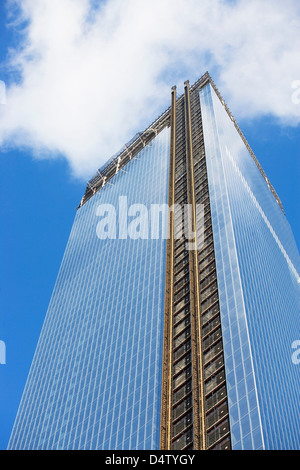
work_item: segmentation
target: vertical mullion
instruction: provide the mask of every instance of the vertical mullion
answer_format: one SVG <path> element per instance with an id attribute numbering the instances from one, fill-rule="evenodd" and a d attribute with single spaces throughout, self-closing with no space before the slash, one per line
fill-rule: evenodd
<path id="1" fill-rule="evenodd" d="M 172 333 L 173 325 L 173 306 L 174 272 L 174 210 L 169 210 L 168 224 L 169 226 L 167 245 L 166 280 L 164 327 L 163 365 L 162 390 L 161 423 L 160 448 L 166 450 L 171 449 L 172 395 L 172 361 L 173 337 Z M 170 209 L 174 205 L 175 197 L 175 173 L 176 131 L 176 87 L 173 87 L 171 97 L 171 121 L 170 158 L 169 183 L 169 193 L 168 204 Z"/>
<path id="2" fill-rule="evenodd" d="M 194 249 L 190 250 L 190 282 L 191 316 L 192 342 L 193 396 L 193 410 L 194 450 L 206 449 L 206 435 L 205 416 L 204 401 L 205 403 L 203 372 L 201 322 L 200 300 L 199 281 L 198 255 L 197 238 L 195 190 L 194 185 L 194 166 L 192 146 L 191 104 L 190 97 L 189 83 L 187 80 L 184 85 L 185 116 L 186 134 L 187 183 L 188 189 L 188 202 L 191 206 L 192 210 L 191 223 L 191 229 L 194 239 L 189 241 L 194 244 Z"/>

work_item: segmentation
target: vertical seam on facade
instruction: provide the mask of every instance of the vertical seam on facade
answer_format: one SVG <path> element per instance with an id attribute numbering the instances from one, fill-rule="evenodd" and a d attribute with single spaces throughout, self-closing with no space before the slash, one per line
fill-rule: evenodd
<path id="1" fill-rule="evenodd" d="M 205 423 L 204 394 L 203 367 L 202 338 L 201 340 L 201 314 L 199 284 L 198 250 L 197 243 L 197 234 L 195 193 L 194 182 L 194 173 L 192 143 L 191 116 L 191 111 L 189 82 L 185 81 L 185 111 L 186 139 L 188 190 L 189 204 L 192 204 L 192 226 L 194 249 L 189 251 L 191 259 L 190 266 L 193 287 L 191 290 L 192 295 L 191 297 L 194 309 L 191 309 L 191 314 L 194 319 L 192 322 L 192 335 L 194 346 L 192 354 L 193 366 L 195 373 L 195 378 L 194 383 L 197 382 L 196 397 L 193 393 L 193 407 L 194 449 L 206 449 L 206 430 Z"/>
<path id="2" fill-rule="evenodd" d="M 171 430 L 172 390 L 172 331 L 173 309 L 173 295 L 174 273 L 174 211 L 169 209 L 168 219 L 167 261 L 165 296 L 165 308 L 164 319 L 165 325 L 164 329 L 163 350 L 162 394 L 161 425 L 160 449 L 168 451 L 171 447 Z M 174 204 L 175 196 L 175 153 L 176 147 L 175 143 L 176 135 L 176 87 L 172 87 L 171 101 L 170 158 L 169 183 L 169 199 L 168 204 L 170 209 Z"/>

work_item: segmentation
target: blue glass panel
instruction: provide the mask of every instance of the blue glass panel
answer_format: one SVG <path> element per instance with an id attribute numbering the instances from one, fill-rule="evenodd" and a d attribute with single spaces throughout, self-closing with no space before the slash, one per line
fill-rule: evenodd
<path id="1" fill-rule="evenodd" d="M 120 207 L 120 197 L 127 197 L 128 211 L 133 204 L 142 204 L 149 209 L 151 204 L 166 204 L 168 198 L 169 131 L 166 127 L 162 132 L 119 172 L 77 212 L 37 348 L 8 448 L 20 449 L 157 449 L 159 445 L 162 354 L 166 246 L 166 234 L 158 239 L 129 238 L 120 239 L 117 226 L 117 238 L 99 239 L 99 224 L 105 219 L 99 215 L 104 204 L 109 204 L 116 209 L 116 217 L 125 216 Z M 128 216 L 128 231 L 136 217 Z"/>
<path id="2" fill-rule="evenodd" d="M 299 337 L 299 254 L 289 225 L 268 185 L 267 179 L 262 175 L 221 102 L 209 84 L 200 94 L 212 213 L 221 312 L 224 336 L 225 363 L 227 370 L 230 417 L 233 431 L 233 448 L 297 449 L 300 445 L 299 406 L 300 400 L 298 370 L 292 359 L 292 342 Z M 239 421 L 235 422 L 238 411 Z"/>

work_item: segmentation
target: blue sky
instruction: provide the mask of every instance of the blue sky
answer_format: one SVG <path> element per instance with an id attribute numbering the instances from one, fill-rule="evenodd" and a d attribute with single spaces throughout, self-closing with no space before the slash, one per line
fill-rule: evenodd
<path id="1" fill-rule="evenodd" d="M 74 217 L 89 176 L 139 130 L 151 123 L 169 104 L 171 86 L 176 83 L 179 89 L 187 78 L 192 83 L 207 70 L 210 72 L 282 202 L 299 248 L 300 103 L 291 98 L 300 77 L 298 49 L 300 16 L 298 1 L 289 0 L 283 13 L 279 1 L 227 2 L 200 2 L 188 0 L 193 15 L 186 11 L 186 2 L 176 1 L 179 12 L 173 17 L 169 15 L 170 0 L 160 0 L 161 15 L 150 16 L 159 9 L 152 4 L 152 9 L 131 0 L 125 5 L 118 0 L 91 3 L 87 0 L 23 0 L 19 10 L 13 1 L 0 3 L 0 79 L 6 83 L 6 104 L 0 104 L 0 168 L 1 219 L 0 242 L 1 263 L 0 306 L 0 339 L 6 343 L 6 365 L 0 365 L 0 450 L 6 447 Z M 6 27 L 12 20 L 6 13 L 16 12 L 14 26 Z M 57 21 L 54 39 L 53 19 Z"/>

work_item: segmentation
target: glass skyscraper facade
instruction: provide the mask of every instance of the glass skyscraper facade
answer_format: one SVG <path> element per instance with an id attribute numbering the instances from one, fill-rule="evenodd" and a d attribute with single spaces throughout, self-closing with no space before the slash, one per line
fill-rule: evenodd
<path id="1" fill-rule="evenodd" d="M 212 214 L 223 337 L 231 429 L 231 437 L 235 448 L 299 448 L 299 372 L 291 359 L 291 345 L 299 328 L 299 255 L 288 223 L 281 209 L 253 160 L 212 87 L 208 85 L 200 93 Z"/>
<path id="2" fill-rule="evenodd" d="M 90 181 L 77 211 L 9 443 L 8 449 L 173 449 L 296 449 L 300 447 L 300 397 L 297 366 L 292 362 L 292 345 L 299 331 L 299 256 L 293 236 L 279 199 L 211 78 L 206 74 L 191 87 L 187 81 L 183 95 L 177 96 L 173 87 L 171 106 L 143 132 L 137 135 L 100 169 Z M 192 208 L 187 217 L 191 231 L 178 236 L 177 229 L 183 212 L 163 209 L 169 207 Z M 201 207 L 200 223 L 197 217 L 197 207 Z"/>

